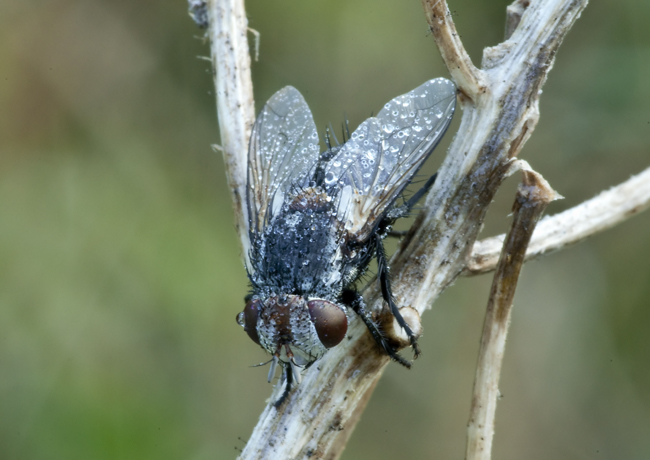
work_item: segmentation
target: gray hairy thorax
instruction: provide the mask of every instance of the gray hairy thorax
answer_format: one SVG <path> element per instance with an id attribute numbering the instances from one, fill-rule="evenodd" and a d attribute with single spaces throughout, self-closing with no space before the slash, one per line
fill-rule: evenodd
<path id="1" fill-rule="evenodd" d="M 356 278 L 356 270 L 352 270 L 348 259 L 345 238 L 340 238 L 341 232 L 337 230 L 338 222 L 335 215 L 335 199 L 328 195 L 319 187 L 305 189 L 287 197 L 282 207 L 264 231 L 263 238 L 259 238 L 257 247 L 252 249 L 261 257 L 253 258 L 256 263 L 252 280 L 257 292 L 267 294 L 291 294 L 335 300 L 346 286 Z"/>

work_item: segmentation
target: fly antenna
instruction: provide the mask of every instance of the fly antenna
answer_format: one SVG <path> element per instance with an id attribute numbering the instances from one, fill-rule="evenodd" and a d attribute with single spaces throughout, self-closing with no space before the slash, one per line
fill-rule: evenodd
<path id="1" fill-rule="evenodd" d="M 271 364 L 268 375 L 268 382 L 270 383 L 275 374 L 276 369 L 279 359 L 277 355 L 274 355 L 271 361 Z"/>
<path id="2" fill-rule="evenodd" d="M 294 359 L 294 356 L 288 344 L 285 344 L 286 353 L 288 358 L 289 358 L 289 364 L 294 377 L 297 384 L 300 384 L 301 380 L 301 376 L 299 367 L 296 363 Z"/>
<path id="3" fill-rule="evenodd" d="M 299 367 L 295 362 L 293 358 L 290 361 L 290 366 L 296 382 L 298 384 L 302 383 L 301 382 L 301 375 Z"/>
<path id="4" fill-rule="evenodd" d="M 291 390 L 293 382 L 293 375 L 291 366 L 284 366 L 284 372 L 283 374 L 285 382 L 285 388 L 280 398 L 274 403 L 274 407 L 277 409 L 282 405 L 287 398 Z"/>

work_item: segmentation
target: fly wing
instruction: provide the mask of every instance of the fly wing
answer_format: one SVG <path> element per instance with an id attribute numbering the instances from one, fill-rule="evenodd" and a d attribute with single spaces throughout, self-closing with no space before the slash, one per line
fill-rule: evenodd
<path id="1" fill-rule="evenodd" d="M 448 127 L 454 112 L 456 97 L 456 87 L 450 80 L 438 78 L 429 81 L 408 93 L 397 97 L 388 102 L 376 117 L 367 119 L 355 130 L 350 139 L 326 165 L 324 180 L 326 187 L 336 187 L 340 188 L 337 216 L 344 223 L 348 232 L 354 234 L 358 240 L 363 241 L 370 236 L 378 221 L 408 184 L 438 143 Z"/>
<path id="2" fill-rule="evenodd" d="M 249 234 L 252 241 L 260 234 L 283 203 L 285 194 L 291 186 L 304 180 L 319 158 L 319 144 L 317 130 L 310 110 L 301 94 L 294 87 L 288 86 L 277 92 L 270 98 L 257 118 L 252 130 L 248 156 L 247 199 L 249 222 Z"/>

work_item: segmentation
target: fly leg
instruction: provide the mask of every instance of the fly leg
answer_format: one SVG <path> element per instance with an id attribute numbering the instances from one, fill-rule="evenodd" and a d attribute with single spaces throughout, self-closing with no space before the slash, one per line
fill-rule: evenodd
<path id="1" fill-rule="evenodd" d="M 365 307 L 365 303 L 362 296 L 357 292 L 351 289 L 348 289 L 343 292 L 342 299 L 344 304 L 350 305 L 359 316 L 367 327 L 372 336 L 377 344 L 381 346 L 383 349 L 392 359 L 406 367 L 411 368 L 412 363 L 401 356 L 397 352 L 388 342 L 375 322 L 371 318 Z"/>
<path id="2" fill-rule="evenodd" d="M 376 254 L 378 265 L 378 275 L 383 298 L 389 304 L 391 312 L 400 326 L 406 333 L 413 348 L 416 359 L 420 353 L 420 349 L 417 343 L 417 339 L 401 314 L 395 302 L 392 292 L 389 274 L 388 262 L 382 240 L 382 236 L 403 236 L 408 232 L 395 232 L 391 230 L 391 226 L 394 221 L 407 215 L 414 207 L 417 203 L 431 188 L 435 182 L 437 173 L 430 177 L 427 181 L 404 205 L 391 209 L 382 220 L 379 224 L 377 231 L 373 236 L 376 250 Z"/>
<path id="3" fill-rule="evenodd" d="M 435 182 L 437 176 L 437 172 L 431 176 L 423 186 L 412 196 L 408 200 L 405 205 L 410 212 L 417 203 L 431 188 Z"/>
<path id="4" fill-rule="evenodd" d="M 399 238 L 403 237 L 407 235 L 408 231 L 403 231 L 389 230 L 386 234 L 386 236 L 390 237 Z"/>
<path id="5" fill-rule="evenodd" d="M 393 231 L 390 227 L 397 219 L 405 217 L 410 213 L 417 203 L 432 187 L 437 177 L 437 173 L 436 173 L 430 177 L 424 185 L 401 206 L 390 209 L 383 220 L 379 225 L 378 228 L 381 233 L 383 228 L 386 236 L 397 237 L 404 237 L 409 231 Z"/>
<path id="6" fill-rule="evenodd" d="M 391 287 L 388 263 L 382 240 L 380 235 L 374 234 L 377 254 L 376 252 L 378 267 L 378 275 L 383 298 L 389 304 L 391 312 L 401 327 L 407 335 L 414 351 L 415 359 L 420 355 L 420 349 L 417 343 L 417 339 L 411 329 L 402 316 L 395 302 Z"/>

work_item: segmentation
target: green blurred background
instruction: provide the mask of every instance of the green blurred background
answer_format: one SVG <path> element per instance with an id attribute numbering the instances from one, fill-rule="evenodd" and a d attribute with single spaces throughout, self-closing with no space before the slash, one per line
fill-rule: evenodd
<path id="1" fill-rule="evenodd" d="M 234 322 L 247 290 L 221 159 L 209 146 L 219 141 L 209 63 L 197 58 L 209 53 L 183 1 L 123 0 L 1 0 L 0 5 L 0 459 L 233 459 L 244 445 L 271 391 L 264 369 L 250 367 L 266 358 Z M 649 212 L 577 246 L 526 266 L 518 290 L 502 379 L 494 453 L 497 459 L 650 459 L 650 216 Z M 560 212 L 650 166 L 650 1 L 624 0 L 620 2 L 592 2 L 562 45 L 541 99 L 541 122 L 521 154 L 567 199 L 550 205 L 549 213 Z M 261 33 L 260 60 L 252 65 L 257 108 L 278 89 L 291 83 L 304 94 L 321 129 L 330 121 L 337 127 L 346 114 L 353 127 L 393 97 L 446 72 L 426 26 L 419 0 L 250 0 L 247 5 L 250 26 Z M 490 276 L 458 280 L 424 317 L 423 355 L 411 372 L 390 364 L 342 459 L 461 459 L 476 356 Z M 507 1 L 449 0 L 458 29 L 475 62 L 480 62 L 481 49 L 501 41 Z M 482 237 L 505 231 L 518 178 L 510 178 L 496 198 Z M 428 174 L 440 163 L 452 132 L 426 166 Z"/>

